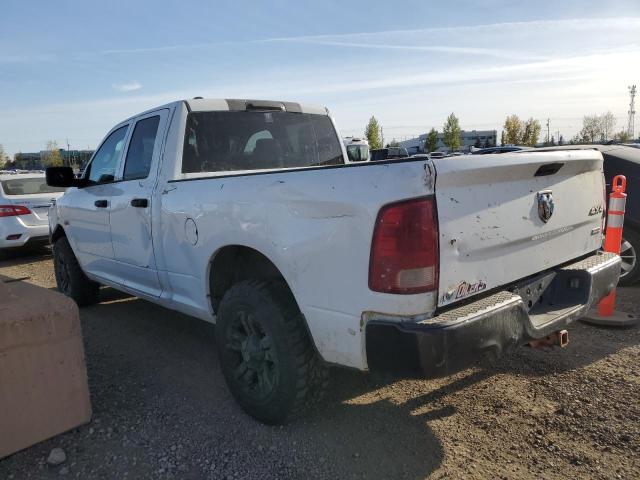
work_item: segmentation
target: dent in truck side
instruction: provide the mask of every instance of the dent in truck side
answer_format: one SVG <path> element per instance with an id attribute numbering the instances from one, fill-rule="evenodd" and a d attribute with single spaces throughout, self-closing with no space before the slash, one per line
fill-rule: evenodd
<path id="1" fill-rule="evenodd" d="M 366 370 L 366 360 L 362 312 L 369 310 L 410 315 L 433 311 L 436 300 L 435 294 L 391 295 L 369 291 L 367 281 L 372 231 L 379 208 L 403 195 L 408 197 L 422 196 L 428 191 L 423 181 L 424 163 L 393 165 L 394 182 L 388 182 L 389 165 L 370 165 L 364 180 L 361 167 L 330 168 L 169 182 L 162 199 L 161 239 L 173 300 L 184 307 L 199 310 L 201 317 L 210 311 L 208 269 L 215 254 L 225 247 L 236 245 L 253 249 L 265 256 L 278 268 L 291 290 L 305 318 L 316 348 L 325 361 Z M 198 232 L 195 246 L 188 238 L 188 227 L 195 224 Z"/>

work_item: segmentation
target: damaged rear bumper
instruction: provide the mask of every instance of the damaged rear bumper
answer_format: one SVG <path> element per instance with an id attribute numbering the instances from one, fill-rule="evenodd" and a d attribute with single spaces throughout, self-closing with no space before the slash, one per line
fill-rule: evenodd
<path id="1" fill-rule="evenodd" d="M 364 314 L 366 325 L 366 350 L 369 370 L 381 370 L 404 376 L 436 377 L 450 374 L 468 367 L 484 357 L 498 357 L 521 345 L 563 329 L 571 322 L 585 315 L 590 308 L 616 286 L 620 271 L 620 259 L 616 254 L 596 253 L 584 259 L 516 283 L 508 288 L 467 304 L 443 311 L 428 319 L 402 318 L 368 312 Z"/>

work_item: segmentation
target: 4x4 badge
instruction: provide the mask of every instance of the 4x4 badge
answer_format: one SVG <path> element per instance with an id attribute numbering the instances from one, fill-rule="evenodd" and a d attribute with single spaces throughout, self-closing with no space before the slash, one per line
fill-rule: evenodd
<path id="1" fill-rule="evenodd" d="M 543 222 L 547 223 L 553 214 L 554 210 L 554 201 L 551 189 L 545 191 L 541 191 L 537 193 L 538 214 L 540 218 Z"/>
<path id="2" fill-rule="evenodd" d="M 601 205 L 596 205 L 598 206 L 591 207 L 591 208 L 588 215 L 591 216 L 603 213 L 603 206 Z"/>

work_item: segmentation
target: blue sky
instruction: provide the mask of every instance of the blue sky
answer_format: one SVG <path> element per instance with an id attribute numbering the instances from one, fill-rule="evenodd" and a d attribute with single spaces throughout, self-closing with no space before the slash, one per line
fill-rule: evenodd
<path id="1" fill-rule="evenodd" d="M 113 124 L 138 112 L 172 100 L 194 96 L 280 99 L 328 105 L 343 134 L 361 134 L 370 115 L 376 115 L 383 125 L 386 139 L 399 138 L 441 127 L 448 112 L 456 112 L 464 129 L 500 128 L 506 115 L 516 113 L 522 117 L 551 118 L 551 132 L 560 131 L 567 139 L 580 129 L 582 115 L 610 110 L 618 117 L 617 131 L 625 125 L 628 105 L 627 85 L 640 82 L 640 12 L 637 1 L 563 1 L 509 2 L 496 0 L 429 2 L 425 1 L 359 2 L 324 0 L 320 2 L 282 1 L 100 1 L 26 1 L 3 0 L 0 12 L 0 142 L 8 152 L 43 150 L 48 139 L 63 145 L 68 137 L 72 148 L 94 147 Z"/>

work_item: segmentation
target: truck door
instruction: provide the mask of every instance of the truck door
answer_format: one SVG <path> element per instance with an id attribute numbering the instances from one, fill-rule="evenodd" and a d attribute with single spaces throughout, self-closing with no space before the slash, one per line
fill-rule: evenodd
<path id="1" fill-rule="evenodd" d="M 91 161 L 85 170 L 85 177 L 88 182 L 86 187 L 69 190 L 59 201 L 60 206 L 64 209 L 65 229 L 70 233 L 69 237 L 76 254 L 83 268 L 88 272 L 107 279 L 113 279 L 113 262 L 114 254 L 110 234 L 110 218 L 111 204 L 110 200 L 117 185 L 114 181 L 120 158 L 124 149 L 129 123 L 115 129 L 106 138 L 93 156 Z"/>
<path id="2" fill-rule="evenodd" d="M 158 296 L 163 292 L 158 275 L 152 240 L 152 228 L 153 192 L 169 109 L 162 109 L 137 118 L 133 127 L 120 175 L 121 179 L 111 198 L 111 239 L 114 255 L 124 285 L 152 296 Z"/>

